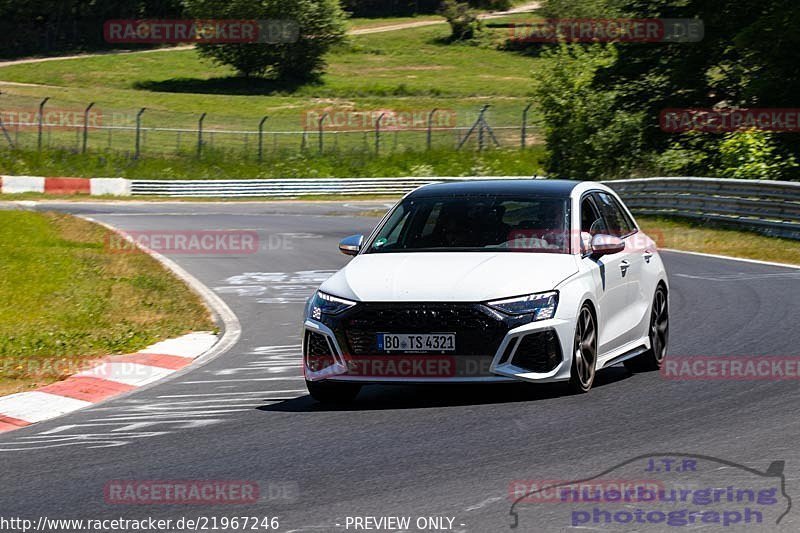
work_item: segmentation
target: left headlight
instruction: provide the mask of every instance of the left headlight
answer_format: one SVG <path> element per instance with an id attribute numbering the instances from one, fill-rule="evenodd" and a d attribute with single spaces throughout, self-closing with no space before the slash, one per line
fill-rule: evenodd
<path id="1" fill-rule="evenodd" d="M 504 313 L 512 315 L 522 315 L 531 314 L 533 321 L 543 320 L 553 318 L 555 314 L 558 302 L 558 292 L 552 291 L 553 292 L 540 293 L 488 302 L 489 306 Z"/>
<path id="2" fill-rule="evenodd" d="M 332 315 L 337 315 L 354 306 L 356 302 L 333 296 L 323 292 L 317 291 L 311 301 L 309 307 L 309 316 L 317 320 L 321 319 L 323 314 Z"/>

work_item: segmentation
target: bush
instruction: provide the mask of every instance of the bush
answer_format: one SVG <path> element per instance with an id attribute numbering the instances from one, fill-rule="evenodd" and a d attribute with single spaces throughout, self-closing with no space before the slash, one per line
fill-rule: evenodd
<path id="1" fill-rule="evenodd" d="M 637 171 L 643 145 L 642 135 L 644 115 L 616 109 L 616 92 L 595 89 L 593 82 L 597 70 L 616 61 L 616 52 L 612 46 L 596 45 L 589 46 L 562 44 L 542 54 L 548 60 L 534 78 L 534 93 L 545 122 L 544 127 L 547 150 L 546 171 L 554 177 L 581 179 L 599 179 L 603 177 L 629 176 Z"/>
<path id="2" fill-rule="evenodd" d="M 293 0 L 289 2 L 282 0 L 184 0 L 191 15 L 198 18 L 225 19 L 287 20 L 299 24 L 299 37 L 295 42 L 274 44 L 263 43 L 221 44 L 202 44 L 198 46 L 199 53 L 220 63 L 232 66 L 243 76 L 268 76 L 283 80 L 307 80 L 319 75 L 325 67 L 324 55 L 332 46 L 343 41 L 346 34 L 346 17 L 337 0 Z"/>
<path id="3" fill-rule="evenodd" d="M 779 154 L 771 134 L 754 130 L 747 131 L 730 133 L 725 136 L 719 147 L 721 164 L 720 175 L 726 178 L 751 179 L 780 179 L 785 178 L 785 174 L 797 169 L 798 165 L 793 156 L 781 157 Z"/>
<path id="4" fill-rule="evenodd" d="M 468 40 L 474 38 L 481 28 L 481 23 L 476 12 L 472 9 L 468 3 L 460 2 L 456 0 L 445 0 L 439 10 L 439 14 L 446 18 L 451 28 L 451 40 Z"/>

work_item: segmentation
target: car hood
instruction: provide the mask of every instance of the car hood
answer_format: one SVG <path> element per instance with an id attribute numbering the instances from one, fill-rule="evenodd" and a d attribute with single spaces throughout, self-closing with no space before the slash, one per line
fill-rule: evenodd
<path id="1" fill-rule="evenodd" d="M 415 302 L 424 301 L 478 302 L 538 292 L 553 290 L 558 284 L 578 271 L 577 257 L 569 254 L 551 254 L 508 252 L 431 252 L 427 253 L 390 253 L 357 255 L 348 265 L 326 281 L 320 288 L 323 292 L 358 301 L 376 302 L 395 301 Z"/>

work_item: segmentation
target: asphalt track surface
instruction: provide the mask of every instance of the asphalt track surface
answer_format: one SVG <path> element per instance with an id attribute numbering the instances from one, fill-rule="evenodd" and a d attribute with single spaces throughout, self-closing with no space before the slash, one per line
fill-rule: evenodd
<path id="1" fill-rule="evenodd" d="M 452 531 L 509 531 L 511 499 L 508 486 L 513 480 L 584 479 L 640 454 L 703 454 L 764 471 L 772 461 L 785 461 L 786 494 L 800 496 L 800 418 L 796 415 L 800 399 L 797 381 L 669 381 L 655 373 L 630 374 L 621 366 L 602 371 L 589 395 L 570 396 L 557 386 L 367 387 L 351 407 L 322 407 L 306 395 L 300 369 L 300 329 L 304 300 L 323 279 L 348 262 L 336 249 L 340 237 L 370 230 L 377 221 L 372 210 L 386 209 L 386 202 L 340 204 L 266 203 L 87 204 L 66 203 L 35 206 L 90 216 L 124 230 L 255 230 L 263 249 L 252 255 L 174 255 L 170 257 L 220 295 L 241 320 L 241 340 L 227 354 L 133 394 L 0 437 L 0 516 L 31 518 L 170 518 L 208 516 L 279 516 L 282 531 L 343 531 L 347 516 L 446 516 L 454 518 Z M 664 252 L 671 283 L 671 356 L 800 356 L 800 270 Z M 132 506 L 106 503 L 103 486 L 112 480 L 253 480 L 278 492 L 251 505 L 180 505 Z M 570 531 L 562 512 L 551 507 L 521 508 L 519 531 Z M 687 529 L 651 525 L 596 525 L 604 531 L 673 531 Z M 779 525 L 772 524 L 764 530 L 799 530 L 797 503 Z M 733 531 L 731 527 L 710 524 L 704 531 Z"/>

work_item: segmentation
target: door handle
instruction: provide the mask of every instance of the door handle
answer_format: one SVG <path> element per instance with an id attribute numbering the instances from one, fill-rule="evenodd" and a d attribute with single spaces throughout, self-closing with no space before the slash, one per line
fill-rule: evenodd
<path id="1" fill-rule="evenodd" d="M 626 260 L 624 260 L 620 262 L 620 267 L 623 278 L 626 274 L 630 266 L 630 263 Z"/>
<path id="2" fill-rule="evenodd" d="M 646 250 L 643 255 L 644 261 L 649 264 L 654 254 L 650 250 Z"/>

